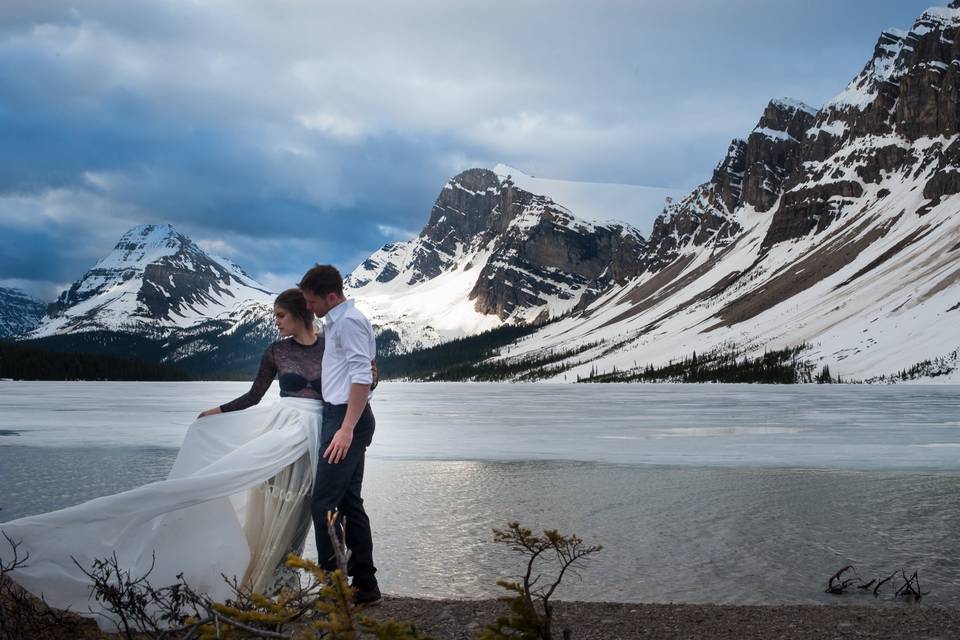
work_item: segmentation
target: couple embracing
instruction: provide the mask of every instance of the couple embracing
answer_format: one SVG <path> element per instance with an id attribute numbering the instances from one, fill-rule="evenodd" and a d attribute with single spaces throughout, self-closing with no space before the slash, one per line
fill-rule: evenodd
<path id="1" fill-rule="evenodd" d="M 344 296 L 342 278 L 332 265 L 316 265 L 305 274 L 298 287 L 277 296 L 273 314 L 282 338 L 267 347 L 251 389 L 237 399 L 203 412 L 189 428 L 167 479 L 57 511 L 0 524 L 0 529 L 31 555 L 29 564 L 11 573 L 14 580 L 53 606 L 98 614 L 102 626 L 109 616 L 90 599 L 90 578 L 84 573 L 96 560 L 116 556 L 119 566 L 136 576 L 149 572 L 153 586 L 177 583 L 179 575 L 196 590 L 222 601 L 231 595 L 223 576 L 238 578 L 246 589 L 271 594 L 298 577 L 284 565 L 288 553 L 302 553 L 312 518 L 320 566 L 329 571 L 337 568 L 333 545 L 327 533 L 328 514 L 335 513 L 351 554 L 348 568 L 360 605 L 380 602 L 370 525 L 361 497 L 365 454 L 374 433 L 375 421 L 369 402 L 375 374 L 375 338 L 369 320 Z M 272 405 L 256 406 L 275 378 L 279 381 L 281 399 Z M 316 332 L 316 317 L 325 319 L 324 333 Z M 10 549 L 0 549 L 1 560 Z"/>

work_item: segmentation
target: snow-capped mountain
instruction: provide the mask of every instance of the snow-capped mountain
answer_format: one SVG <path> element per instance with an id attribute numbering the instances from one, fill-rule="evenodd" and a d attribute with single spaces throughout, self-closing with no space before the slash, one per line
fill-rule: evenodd
<path id="1" fill-rule="evenodd" d="M 46 305 L 38 300 L 32 298 L 18 289 L 0 287 L 0 339 L 18 336 L 28 332 L 35 328 L 45 313 Z"/>
<path id="2" fill-rule="evenodd" d="M 195 374 L 241 373 L 254 369 L 265 345 L 277 337 L 272 318 L 273 295 L 230 260 L 209 254 L 169 224 L 136 226 L 125 233 L 109 254 L 100 260 L 51 305 L 37 328 L 23 337 L 45 347 L 63 351 L 90 351 L 176 364 Z"/>
<path id="3" fill-rule="evenodd" d="M 207 320 L 244 312 L 251 304 L 272 305 L 272 294 L 252 279 L 232 262 L 206 253 L 189 238 L 179 233 L 169 224 L 137 226 L 126 232 L 109 254 L 100 260 L 53 303 L 31 338 L 96 330 L 105 330 L 154 335 L 194 326 Z"/>
<path id="4" fill-rule="evenodd" d="M 534 193 L 519 187 L 511 174 L 471 168 L 450 180 L 440 192 L 424 230 L 413 241 L 389 243 L 366 260 L 345 280 L 349 291 L 380 329 L 397 332 L 401 349 L 411 349 L 493 328 L 505 323 L 532 322 L 562 315 L 614 285 L 636 275 L 646 244 L 638 231 L 625 223 L 596 223 L 574 216 L 571 211 L 544 194 Z M 521 176 L 528 184 L 535 179 Z"/>
<path id="5" fill-rule="evenodd" d="M 909 31 L 884 31 L 863 71 L 835 98 L 818 110 L 791 100 L 772 100 L 747 140 L 734 140 L 710 180 L 668 206 L 654 225 L 640 275 L 611 288 L 582 311 L 546 327 L 504 352 L 501 357 L 519 359 L 568 353 L 554 379 L 665 363 L 691 354 L 736 347 L 745 355 L 808 343 L 813 346 L 807 357 L 848 378 L 868 379 L 907 369 L 921 361 L 955 362 L 960 339 L 960 27 L 960 1 L 925 11 Z"/>

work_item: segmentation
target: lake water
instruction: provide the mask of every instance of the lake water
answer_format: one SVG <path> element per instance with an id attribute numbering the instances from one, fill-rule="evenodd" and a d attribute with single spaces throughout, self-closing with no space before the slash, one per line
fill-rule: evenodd
<path id="1" fill-rule="evenodd" d="M 397 595 L 481 597 L 498 595 L 495 579 L 515 575 L 520 567 L 510 550 L 492 543 L 491 529 L 515 519 L 535 529 L 557 528 L 606 547 L 559 595 L 568 599 L 664 602 L 783 603 L 837 602 L 867 604 L 874 598 L 858 594 L 838 599 L 821 593 L 827 577 L 845 564 L 855 564 L 863 576 L 885 575 L 897 569 L 918 570 L 930 605 L 960 606 L 960 408 L 960 386 L 551 385 L 384 383 L 376 392 L 377 434 L 368 454 L 365 488 L 384 591 Z M 0 521 L 65 506 L 165 477 L 188 424 L 200 410 L 234 397 L 246 389 L 245 383 L 64 383 L 0 382 Z"/>

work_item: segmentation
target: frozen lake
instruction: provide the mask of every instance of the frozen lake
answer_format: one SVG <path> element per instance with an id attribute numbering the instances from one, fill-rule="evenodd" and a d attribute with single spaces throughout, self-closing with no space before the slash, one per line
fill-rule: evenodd
<path id="1" fill-rule="evenodd" d="M 633 464 L 803 468 L 960 470 L 960 386 L 767 385 L 596 385 L 385 383 L 376 390 L 377 437 L 369 453 L 372 457 L 428 460 L 569 460 Z M 19 432 L 0 441 L 6 444 L 61 447 L 118 446 L 178 448 L 188 425 L 200 410 L 227 401 L 246 390 L 246 383 L 202 382 L 178 383 L 0 382 L 0 428 Z"/>
<path id="2" fill-rule="evenodd" d="M 566 598 L 664 602 L 837 602 L 820 592 L 827 576 L 849 562 L 871 576 L 902 568 L 919 570 L 931 604 L 960 606 L 960 386 L 549 385 L 384 383 L 376 393 L 377 434 L 369 452 L 365 488 L 385 591 L 396 594 L 477 597 L 496 594 L 495 580 L 518 571 L 508 551 L 491 544 L 490 529 L 514 518 L 533 528 L 560 528 L 606 546 L 604 551 L 562 595 Z M 0 382 L 0 521 L 68 505 L 164 477 L 187 426 L 200 410 L 233 398 L 247 388 L 245 383 L 62 383 Z M 842 601 L 865 603 L 873 600 L 853 597 Z"/>

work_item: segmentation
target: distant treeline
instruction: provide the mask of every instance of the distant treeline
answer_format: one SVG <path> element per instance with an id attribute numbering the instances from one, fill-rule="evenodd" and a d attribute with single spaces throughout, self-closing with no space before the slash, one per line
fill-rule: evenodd
<path id="1" fill-rule="evenodd" d="M 815 375 L 813 365 L 799 356 L 811 347 L 805 343 L 801 345 L 780 350 L 768 351 L 759 356 L 752 358 L 740 355 L 736 350 L 715 352 L 700 356 L 695 352 L 683 358 L 658 367 L 650 365 L 606 372 L 591 371 L 587 377 L 578 377 L 578 382 L 621 382 L 740 383 L 788 384 L 813 382 L 822 383 L 842 382 L 839 377 L 834 378 L 826 365 Z"/>
<path id="2" fill-rule="evenodd" d="M 276 337 L 270 336 L 258 336 L 247 339 L 242 331 L 226 332 L 227 323 L 213 319 L 198 328 L 172 336 L 161 333 L 137 335 L 101 330 L 50 336 L 17 343 L 28 345 L 55 352 L 92 354 L 138 360 L 148 363 L 161 364 L 164 358 L 175 354 L 177 359 L 176 367 L 194 379 L 229 380 L 249 380 L 255 375 L 264 349 Z"/>
<path id="3" fill-rule="evenodd" d="M 191 379 L 183 370 L 171 366 L 112 356 L 84 353 L 56 352 L 32 346 L 0 341 L 0 378 L 9 378 L 23 380 L 103 380 L 126 381 L 181 381 Z"/>
<path id="4" fill-rule="evenodd" d="M 543 325 L 507 325 L 475 335 L 458 339 L 429 348 L 409 353 L 385 356 L 378 359 L 378 371 L 382 379 L 406 378 L 411 379 L 437 381 L 485 380 L 501 380 L 509 377 L 508 366 L 501 363 L 485 363 L 484 361 L 494 355 L 498 349 L 534 332 Z"/>
<path id="5" fill-rule="evenodd" d="M 530 381 L 561 376 L 583 363 L 576 356 L 605 346 L 602 342 L 588 343 L 538 354 L 494 359 L 500 349 L 537 330 L 539 326 L 520 326 L 510 325 L 415 352 L 379 357 L 378 364 L 381 379 L 401 378 L 430 381 Z M 834 377 L 826 365 L 817 371 L 815 365 L 803 358 L 803 353 L 811 349 L 809 344 L 766 352 L 752 358 L 735 349 L 721 349 L 705 354 L 694 353 L 660 366 L 635 364 L 632 368 L 603 371 L 592 368 L 587 376 L 577 375 L 576 382 L 595 382 L 754 383 L 768 384 L 825 383 L 841 382 L 839 376 Z"/>
<path id="6" fill-rule="evenodd" d="M 956 370 L 960 361 L 960 348 L 955 350 L 943 356 L 924 360 L 894 374 L 885 374 L 865 380 L 872 383 L 883 382 L 887 383 L 900 382 L 905 382 L 922 378 L 934 378 L 950 374 Z"/>

